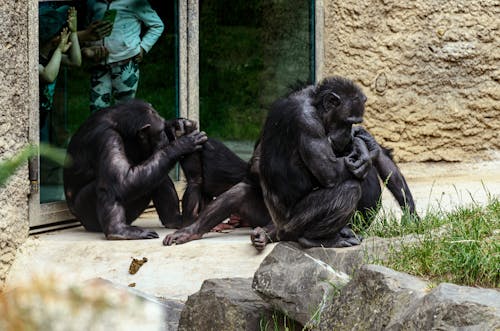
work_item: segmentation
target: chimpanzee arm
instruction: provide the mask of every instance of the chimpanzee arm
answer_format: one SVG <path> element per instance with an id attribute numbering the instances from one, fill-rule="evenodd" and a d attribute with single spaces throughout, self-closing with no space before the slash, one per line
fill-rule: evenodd
<path id="1" fill-rule="evenodd" d="M 353 128 L 353 136 L 362 140 L 363 140 L 366 146 L 370 160 L 374 160 L 379 156 L 381 149 L 380 145 L 379 145 L 375 139 L 367 130 L 360 126 L 358 126 Z"/>
<path id="2" fill-rule="evenodd" d="M 172 142 L 163 148 L 156 151 L 150 158 L 138 165 L 131 165 L 126 156 L 123 143 L 119 133 L 113 131 L 110 135 L 107 136 L 102 145 L 100 152 L 101 157 L 99 161 L 99 181 L 98 185 L 101 187 L 111 186 L 109 183 L 117 183 L 108 189 L 112 189 L 117 197 L 125 200 L 130 196 L 138 196 L 149 191 L 168 176 L 168 172 L 179 159 L 183 155 L 193 152 L 201 148 L 201 144 L 206 141 L 206 134 L 195 131 L 191 134 L 183 136 Z M 107 165 L 113 164 L 112 168 Z"/>
<path id="3" fill-rule="evenodd" d="M 246 219 L 249 214 L 253 212 L 252 216 L 259 215 L 264 219 L 263 224 L 269 223 L 271 220 L 267 213 L 261 195 L 256 195 L 254 187 L 250 184 L 242 181 L 220 195 L 210 203 L 206 207 L 199 215 L 196 221 L 192 224 L 166 236 L 163 242 L 164 245 L 169 246 L 175 244 L 180 244 L 201 238 L 204 234 L 208 232 L 215 226 L 227 218 L 234 212 Z M 248 220 L 255 225 L 259 222 Z"/>
<path id="4" fill-rule="evenodd" d="M 185 156 L 180 162 L 181 167 L 186 178 L 187 184 L 182 199 L 182 212 L 183 224 L 184 226 L 192 224 L 197 217 L 199 213 L 203 208 L 204 204 L 203 189 L 203 169 L 201 152 L 196 152 Z"/>
<path id="5" fill-rule="evenodd" d="M 374 164 L 382 180 L 387 186 L 401 207 L 402 209 L 407 208 L 410 214 L 416 214 L 416 210 L 414 201 L 405 179 L 398 167 L 394 162 L 385 152 L 381 152 L 374 161 Z"/>
<path id="6" fill-rule="evenodd" d="M 372 135 L 367 130 L 362 127 L 355 127 L 353 131 L 354 136 L 361 139 L 365 142 L 374 166 L 376 167 L 378 173 L 382 180 L 387 186 L 401 207 L 402 208 L 408 208 L 408 211 L 412 214 L 416 213 L 414 201 L 405 179 L 401 172 L 390 156 L 389 152 L 383 150 Z"/>
<path id="7" fill-rule="evenodd" d="M 299 144 L 298 148 L 301 158 L 313 175 L 323 187 L 331 187 L 352 177 L 351 172 L 346 169 L 344 158 L 336 158 L 329 140 L 325 133 L 324 127 L 320 121 L 309 113 L 305 112 L 302 124 L 303 127 L 300 133 Z"/>
<path id="8" fill-rule="evenodd" d="M 256 227 L 252 232 L 250 237 L 252 244 L 259 252 L 263 250 L 267 244 L 271 243 L 276 240 L 276 228 L 275 224 L 271 221 L 266 226 L 260 227 Z"/>

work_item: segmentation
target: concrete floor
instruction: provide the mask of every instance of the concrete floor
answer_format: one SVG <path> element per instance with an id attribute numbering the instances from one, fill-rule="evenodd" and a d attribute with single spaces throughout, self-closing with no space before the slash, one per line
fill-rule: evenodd
<path id="1" fill-rule="evenodd" d="M 200 240 L 177 246 L 166 247 L 161 244 L 165 235 L 173 230 L 163 229 L 155 213 L 146 213 L 134 224 L 155 229 L 160 235 L 160 239 L 135 241 L 106 241 L 102 234 L 88 233 L 81 227 L 33 236 L 20 248 L 15 262 L 7 278 L 7 289 L 36 277 L 53 274 L 61 281 L 70 284 L 80 284 L 89 279 L 100 277 L 125 285 L 136 283 L 135 288 L 152 295 L 177 300 L 185 301 L 188 295 L 198 291 L 204 279 L 231 277 L 251 277 L 263 259 L 272 249 L 274 244 L 267 247 L 265 251 L 258 254 L 251 245 L 249 239 L 250 229 L 239 229 L 226 233 L 210 233 Z M 427 210 L 437 208 L 451 210 L 457 206 L 474 202 L 484 204 L 489 195 L 500 196 L 500 161 L 469 164 L 432 163 L 418 164 L 409 163 L 400 165 L 415 199 L 419 213 L 423 215 Z M 128 271 L 132 258 L 148 257 L 148 260 L 136 274 L 131 275 Z M 399 212 L 399 208 L 390 194 L 384 190 L 383 197 L 383 206 L 385 210 Z"/>

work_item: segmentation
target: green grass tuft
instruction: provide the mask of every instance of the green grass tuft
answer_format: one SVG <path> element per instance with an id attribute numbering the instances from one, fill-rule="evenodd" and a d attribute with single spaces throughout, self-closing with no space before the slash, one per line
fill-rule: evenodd
<path id="1" fill-rule="evenodd" d="M 369 236 L 391 237 L 412 234 L 419 234 L 414 241 L 401 241 L 401 245 L 391 249 L 387 260 L 382 263 L 388 267 L 436 282 L 448 282 L 460 285 L 500 288 L 500 200 L 496 197 L 491 197 L 485 207 L 477 204 L 458 207 L 450 212 L 441 211 L 437 212 L 430 212 L 419 222 L 410 221 L 401 223 L 395 216 L 383 217 L 372 224 L 362 235 Z"/>
<path id="2" fill-rule="evenodd" d="M 302 326 L 295 321 L 291 319 L 286 315 L 276 310 L 272 315 L 270 321 L 266 318 L 261 318 L 259 325 L 260 331 L 288 331 L 303 330 Z"/>

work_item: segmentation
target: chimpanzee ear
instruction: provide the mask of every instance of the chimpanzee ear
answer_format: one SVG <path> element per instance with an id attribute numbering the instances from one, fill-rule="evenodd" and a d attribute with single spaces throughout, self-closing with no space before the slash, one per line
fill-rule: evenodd
<path id="1" fill-rule="evenodd" d="M 331 92 L 330 91 L 323 99 L 323 107 L 328 110 L 329 109 L 333 107 L 338 107 L 341 103 L 341 99 L 339 95 L 335 93 Z"/>
<path id="2" fill-rule="evenodd" d="M 143 139 L 149 134 L 149 130 L 151 126 L 151 124 L 147 124 L 145 125 L 139 129 L 137 133 L 139 137 Z"/>

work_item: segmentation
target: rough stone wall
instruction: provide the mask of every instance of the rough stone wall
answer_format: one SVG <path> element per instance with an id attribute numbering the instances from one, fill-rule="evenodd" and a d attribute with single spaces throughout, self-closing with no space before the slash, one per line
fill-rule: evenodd
<path id="1" fill-rule="evenodd" d="M 0 2 L 0 141 L 0 160 L 3 161 L 19 152 L 28 142 L 29 105 L 31 104 L 29 58 L 29 46 L 28 11 L 37 3 L 33 1 L 5 0 Z M 16 248 L 27 239 L 29 225 L 28 216 L 28 203 L 29 183 L 27 166 L 23 166 L 9 180 L 5 187 L 0 188 L 0 290 L 4 282 L 7 272 L 14 259 Z"/>
<path id="2" fill-rule="evenodd" d="M 496 0 L 418 0 L 412 1 L 378 0 L 351 1 L 347 0 L 326 0 L 325 5 L 325 52 L 324 75 L 340 75 L 348 77 L 361 84 L 368 97 L 365 124 L 381 143 L 393 149 L 397 160 L 407 161 L 456 161 L 499 158 L 500 145 L 500 3 Z"/>

